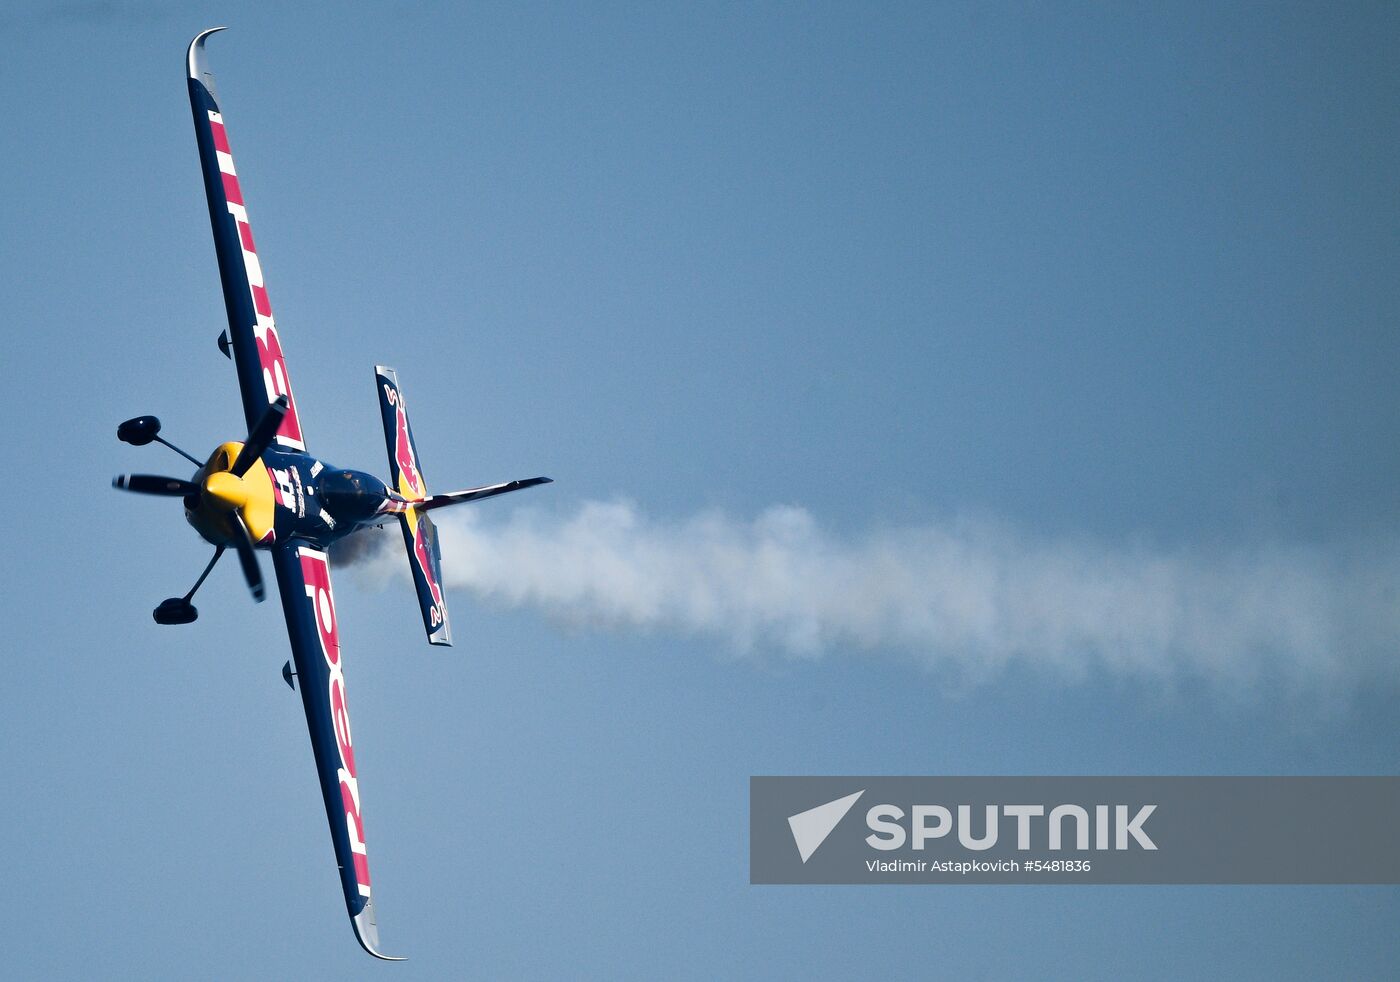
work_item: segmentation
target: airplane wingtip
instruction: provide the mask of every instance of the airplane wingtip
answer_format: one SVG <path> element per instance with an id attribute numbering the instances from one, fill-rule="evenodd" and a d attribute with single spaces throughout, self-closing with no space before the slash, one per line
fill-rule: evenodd
<path id="1" fill-rule="evenodd" d="M 218 26 L 203 31 L 196 35 L 190 43 L 187 52 L 187 72 L 190 79 L 203 81 L 202 76 L 208 76 L 212 83 L 212 75 L 204 61 L 203 53 L 205 40 L 214 33 L 226 30 L 226 26 Z"/>
<path id="2" fill-rule="evenodd" d="M 381 953 L 378 949 L 379 942 L 372 902 L 367 900 L 360 913 L 351 918 L 353 927 L 358 941 L 363 949 L 372 956 L 378 959 L 388 961 L 404 961 L 408 959 L 404 956 L 392 956 Z"/>

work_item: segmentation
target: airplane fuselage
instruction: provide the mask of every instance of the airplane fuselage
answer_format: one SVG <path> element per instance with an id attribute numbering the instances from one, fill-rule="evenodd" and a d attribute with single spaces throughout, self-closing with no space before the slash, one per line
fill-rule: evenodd
<path id="1" fill-rule="evenodd" d="M 379 479 L 365 472 L 334 467 L 304 452 L 271 448 L 239 479 L 230 470 L 243 444 L 231 441 L 216 448 L 192 480 L 204 489 L 184 499 L 186 518 L 201 536 L 214 545 L 229 545 L 236 535 L 229 513 L 238 510 L 256 547 L 265 549 L 294 538 L 324 547 L 360 527 L 380 524 L 391 516 L 405 511 L 409 503 Z"/>

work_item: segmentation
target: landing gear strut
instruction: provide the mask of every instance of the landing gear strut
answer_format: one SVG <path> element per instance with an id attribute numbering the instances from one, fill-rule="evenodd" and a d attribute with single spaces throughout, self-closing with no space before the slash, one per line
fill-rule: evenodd
<path id="1" fill-rule="evenodd" d="M 182 597 L 165 599 L 155 608 L 152 616 L 156 623 L 163 625 L 187 624 L 197 620 L 198 610 L 191 602 L 191 598 L 203 583 L 225 550 L 225 546 L 217 546 L 213 556 L 192 588 Z"/>

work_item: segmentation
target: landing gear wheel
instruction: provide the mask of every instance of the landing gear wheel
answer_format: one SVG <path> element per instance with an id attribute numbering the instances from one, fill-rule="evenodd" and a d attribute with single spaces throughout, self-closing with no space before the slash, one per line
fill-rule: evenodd
<path id="1" fill-rule="evenodd" d="M 186 624 L 195 621 L 198 615 L 197 608 L 185 598 L 169 598 L 160 603 L 158 607 L 153 611 L 153 619 L 159 624 L 165 625 Z"/>

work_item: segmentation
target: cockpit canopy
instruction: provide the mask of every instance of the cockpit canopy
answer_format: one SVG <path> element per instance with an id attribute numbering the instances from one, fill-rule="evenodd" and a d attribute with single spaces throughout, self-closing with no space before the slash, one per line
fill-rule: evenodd
<path id="1" fill-rule="evenodd" d="M 378 512 L 389 494 L 388 488 L 382 481 L 367 473 L 351 470 L 327 470 L 317 477 L 318 490 L 325 508 L 339 525 L 353 525 L 371 518 Z"/>

